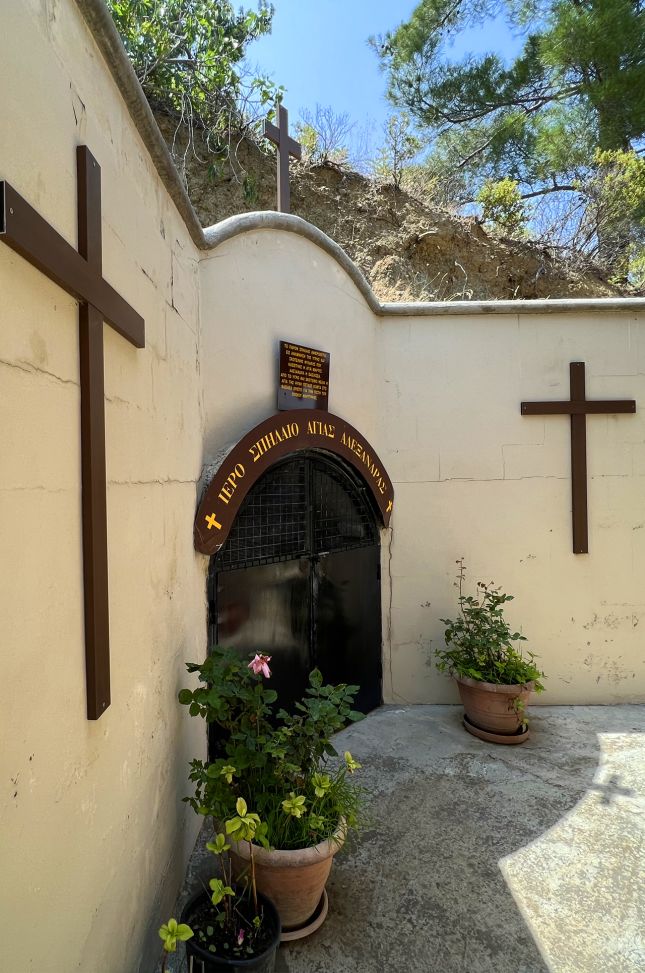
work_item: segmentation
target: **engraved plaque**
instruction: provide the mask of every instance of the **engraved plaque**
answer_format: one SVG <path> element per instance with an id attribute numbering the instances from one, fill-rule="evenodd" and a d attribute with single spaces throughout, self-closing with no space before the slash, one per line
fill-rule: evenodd
<path id="1" fill-rule="evenodd" d="M 278 410 L 309 409 L 327 410 L 328 402 L 330 357 L 329 353 L 281 340 L 280 345 L 278 398 L 277 403 Z"/>

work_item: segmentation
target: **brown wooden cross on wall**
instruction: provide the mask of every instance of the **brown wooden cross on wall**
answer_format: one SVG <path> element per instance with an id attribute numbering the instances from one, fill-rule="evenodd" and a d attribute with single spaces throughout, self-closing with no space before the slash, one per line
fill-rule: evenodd
<path id="1" fill-rule="evenodd" d="M 636 404 L 634 400 L 587 400 L 585 389 L 585 362 L 570 362 L 570 401 L 521 402 L 521 415 L 569 415 L 571 420 L 571 461 L 573 554 L 588 553 L 587 469 L 586 444 L 586 415 L 595 414 L 636 413 Z"/>
<path id="2" fill-rule="evenodd" d="M 101 169 L 85 145 L 77 149 L 78 252 L 5 181 L 0 181 L 0 239 L 79 301 L 79 339 L 81 406 L 82 501 L 87 719 L 98 719 L 110 704 L 109 632 L 103 339 L 104 320 L 138 349 L 145 346 L 144 320 L 102 277 Z"/>
<path id="3" fill-rule="evenodd" d="M 277 177 L 278 181 L 277 202 L 277 208 L 279 212 L 290 213 L 289 157 L 292 156 L 297 159 L 301 158 L 301 145 L 288 134 L 288 113 L 282 104 L 277 104 L 277 110 L 278 126 L 274 125 L 268 120 L 264 120 L 263 135 L 275 144 L 278 148 L 277 157 Z"/>

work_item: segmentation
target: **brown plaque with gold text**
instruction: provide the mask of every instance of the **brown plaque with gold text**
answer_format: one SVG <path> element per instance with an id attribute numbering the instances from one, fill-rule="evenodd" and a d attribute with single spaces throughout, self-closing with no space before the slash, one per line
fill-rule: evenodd
<path id="1" fill-rule="evenodd" d="M 312 409 L 327 410 L 328 404 L 330 358 L 329 353 L 281 340 L 280 345 L 280 371 L 277 406 L 279 410 Z"/>

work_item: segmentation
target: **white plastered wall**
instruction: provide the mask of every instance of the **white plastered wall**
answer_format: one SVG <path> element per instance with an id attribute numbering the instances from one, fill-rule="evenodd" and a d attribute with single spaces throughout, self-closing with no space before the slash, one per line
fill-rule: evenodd
<path id="1" fill-rule="evenodd" d="M 377 338 L 374 315 L 336 260 L 312 242 L 294 233 L 265 229 L 236 236 L 202 258 L 201 270 L 203 309 L 201 359 L 205 420 L 205 457 L 212 460 L 225 445 L 235 443 L 256 424 L 277 410 L 278 349 L 281 338 L 330 352 L 332 380 L 329 397 L 329 411 L 347 419 L 370 440 L 378 429 L 378 402 L 381 392 L 374 379 L 377 373 Z"/>
<path id="2" fill-rule="evenodd" d="M 545 703 L 603 703 L 645 700 L 645 442 L 645 316 L 633 314 L 589 311 L 581 314 L 505 314 L 385 319 L 383 323 L 379 381 L 386 392 L 380 417 L 383 451 L 396 491 L 393 531 L 391 646 L 391 699 L 412 702 L 441 702 L 456 699 L 452 685 L 429 664 L 433 647 L 442 645 L 443 627 L 439 619 L 456 614 L 455 559 L 464 556 L 471 582 L 493 580 L 516 598 L 508 607 L 509 620 L 524 633 L 547 675 L 547 691 L 536 700 Z M 569 361 L 586 361 L 587 398 L 636 399 L 637 414 L 587 417 L 589 555 L 572 554 L 570 421 L 566 416 L 522 417 L 521 400 L 569 399 Z"/>
<path id="3" fill-rule="evenodd" d="M 490 313 L 376 316 L 354 283 L 331 255 L 294 231 L 259 229 L 228 239 L 202 261 L 202 348 L 206 457 L 212 459 L 275 408 L 278 338 L 297 341 L 331 352 L 330 410 L 349 420 L 371 441 L 395 484 L 395 505 L 390 531 L 382 531 L 384 694 L 387 702 L 449 702 L 457 699 L 453 684 L 432 665 L 433 649 L 443 643 L 441 618 L 456 614 L 455 560 L 464 555 L 471 581 L 492 579 L 516 597 L 507 610 L 513 625 L 522 630 L 548 676 L 543 703 L 602 703 L 645 700 L 645 591 L 642 584 L 645 553 L 645 317 L 642 312 Z M 521 417 L 520 401 L 569 398 L 569 361 L 585 360 L 588 398 L 636 398 L 637 414 L 587 418 L 590 554 L 573 555 L 571 534 L 570 423 L 568 417 Z M 217 324 L 208 310 L 217 307 Z"/>
<path id="4" fill-rule="evenodd" d="M 155 933 L 179 886 L 199 820 L 184 803 L 188 761 L 206 749 L 203 728 L 180 708 L 175 696 L 185 677 L 184 662 L 203 656 L 205 633 L 204 560 L 192 551 L 192 524 L 202 456 L 202 417 L 198 381 L 198 254 L 162 183 L 78 10 L 74 3 L 10 0 L 2 5 L 0 174 L 74 245 L 76 241 L 76 144 L 87 143 L 102 167 L 103 267 L 106 278 L 146 320 L 146 348 L 139 351 L 106 326 L 104 330 L 112 704 L 97 723 L 86 720 L 81 531 L 78 311 L 74 300 L 6 246 L 0 246 L 2 306 L 0 333 L 1 536 L 2 702 L 0 709 L 0 909 L 6 928 L 0 966 L 9 971 L 127 973 L 152 968 L 161 943 Z"/>

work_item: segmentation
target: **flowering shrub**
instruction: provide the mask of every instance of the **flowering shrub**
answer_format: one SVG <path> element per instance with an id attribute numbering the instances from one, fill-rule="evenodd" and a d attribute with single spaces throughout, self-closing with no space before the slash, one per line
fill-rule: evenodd
<path id="1" fill-rule="evenodd" d="M 178 698 L 192 714 L 220 727 L 219 752 L 212 762 L 192 760 L 190 778 L 195 784 L 195 795 L 187 799 L 196 812 L 214 817 L 217 822 L 226 821 L 227 833 L 237 837 L 229 828 L 241 801 L 258 815 L 252 841 L 267 847 L 286 849 L 304 848 L 333 836 L 342 818 L 347 829 L 357 826 L 362 794 L 352 775 L 361 766 L 347 751 L 342 761 L 334 760 L 338 755 L 330 740 L 334 733 L 363 716 L 351 708 L 358 686 L 323 685 L 321 673 L 316 669 L 309 675 L 309 687 L 293 713 L 274 709 L 278 694 L 264 684 L 270 677 L 269 656 L 258 654 L 247 664 L 235 651 L 215 646 L 203 664 L 187 664 L 188 672 L 197 672 L 203 685 L 195 690 L 182 689 Z"/>
<path id="2" fill-rule="evenodd" d="M 477 582 L 477 596 L 466 596 L 463 591 L 465 576 L 464 558 L 457 560 L 458 568 L 457 580 L 459 613 L 456 619 L 439 619 L 444 623 L 446 648 L 436 650 L 437 668 L 450 674 L 495 684 L 520 685 L 533 681 L 535 691 L 540 692 L 545 688 L 540 680 L 545 675 L 536 667 L 534 654 L 527 651 L 526 656 L 512 644 L 527 640 L 520 632 L 513 632 L 503 613 L 503 606 L 514 598 L 491 583 Z"/>

